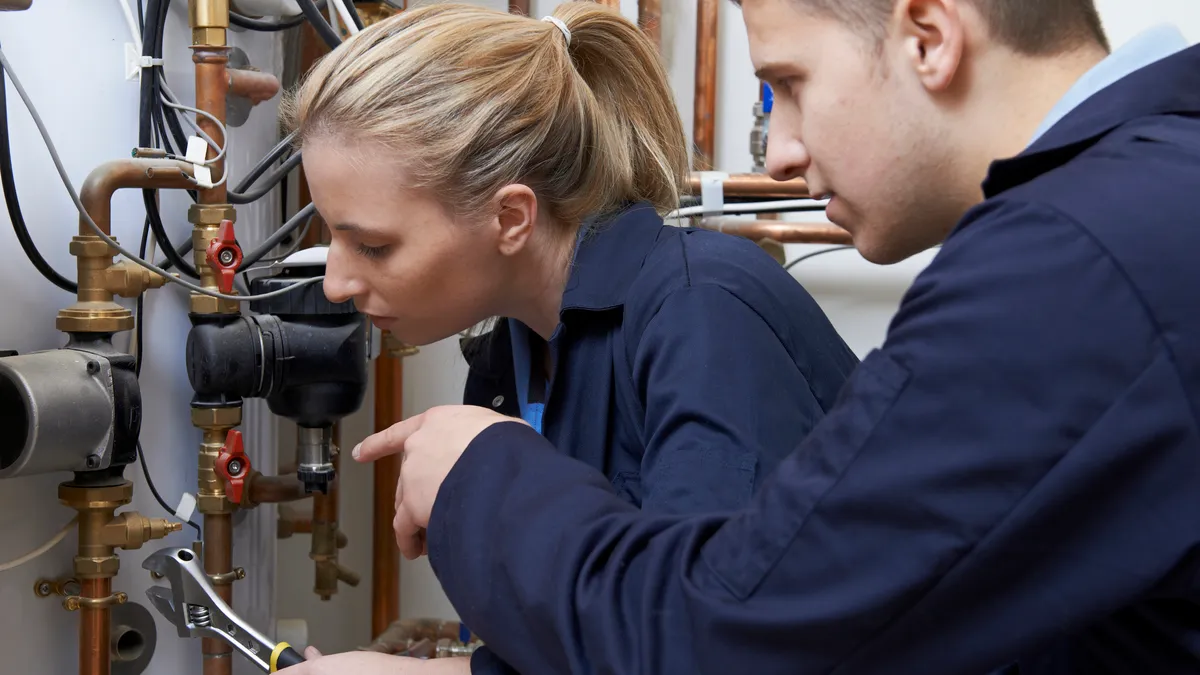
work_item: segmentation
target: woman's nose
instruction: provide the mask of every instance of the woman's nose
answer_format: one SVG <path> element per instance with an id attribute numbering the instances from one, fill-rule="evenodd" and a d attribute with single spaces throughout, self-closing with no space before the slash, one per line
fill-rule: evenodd
<path id="1" fill-rule="evenodd" d="M 352 300 L 364 292 L 365 286 L 355 273 L 354 266 L 344 259 L 344 254 L 337 244 L 331 243 L 328 252 L 323 289 L 328 300 L 335 303 L 339 303 Z"/>

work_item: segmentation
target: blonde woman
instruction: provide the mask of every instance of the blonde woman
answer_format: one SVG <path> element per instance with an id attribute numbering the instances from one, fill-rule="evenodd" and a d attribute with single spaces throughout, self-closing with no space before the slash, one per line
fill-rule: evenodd
<path id="1" fill-rule="evenodd" d="M 567 3 L 544 21 L 464 5 L 440 4 L 412 10 L 364 30 L 318 64 L 286 107 L 303 149 L 305 171 L 316 207 L 333 232 L 324 291 L 334 302 L 350 299 L 379 326 L 416 346 L 448 338 L 491 317 L 501 317 L 491 332 L 467 345 L 471 366 L 464 401 L 521 417 L 566 453 L 602 472 L 616 492 L 641 509 L 667 514 L 731 511 L 743 507 L 761 482 L 828 410 L 857 360 L 804 289 L 753 243 L 720 234 L 665 226 L 659 214 L 674 208 L 689 161 L 682 127 L 658 53 L 630 21 L 596 3 Z M 469 660 L 422 664 L 363 652 L 325 657 L 299 667 L 299 673 L 397 673 L 406 667 L 508 672 L 500 658 L 535 646 L 491 643 Z"/>

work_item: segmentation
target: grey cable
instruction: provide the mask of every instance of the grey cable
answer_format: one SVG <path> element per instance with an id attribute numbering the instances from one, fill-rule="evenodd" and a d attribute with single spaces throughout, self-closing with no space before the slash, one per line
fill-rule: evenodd
<path id="1" fill-rule="evenodd" d="M 43 121 L 7 58 L 0 46 L 0 65 L 9 77 L 36 125 L 63 183 L 82 218 L 90 227 L 96 235 L 131 261 L 163 277 L 168 281 L 184 287 L 194 292 L 224 300 L 239 302 L 247 302 L 275 297 L 323 280 L 324 276 L 315 277 L 272 292 L 254 296 L 238 296 L 219 293 L 185 281 L 146 261 L 122 246 L 101 230 L 84 207 L 76 190 L 72 184 Z"/>

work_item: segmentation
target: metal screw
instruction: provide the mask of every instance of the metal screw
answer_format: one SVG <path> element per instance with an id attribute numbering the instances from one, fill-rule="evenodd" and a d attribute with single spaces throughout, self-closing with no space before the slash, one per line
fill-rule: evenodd
<path id="1" fill-rule="evenodd" d="M 88 361 L 86 365 L 86 369 L 88 374 L 93 375 L 99 372 L 100 366 L 98 362 L 94 361 Z"/>
<path id="2" fill-rule="evenodd" d="M 99 455 L 91 455 L 87 457 L 86 464 L 87 468 L 91 469 L 95 469 L 99 467 L 101 460 Z"/>
<path id="3" fill-rule="evenodd" d="M 47 597 L 53 593 L 53 587 L 50 582 L 42 580 L 36 585 L 35 592 L 39 597 Z"/>
<path id="4" fill-rule="evenodd" d="M 228 473 L 232 476 L 237 476 L 241 474 L 244 468 L 241 460 L 236 459 L 232 459 L 228 462 L 227 469 Z"/>
<path id="5" fill-rule="evenodd" d="M 232 264 L 235 258 L 235 254 L 232 249 L 226 248 L 227 249 L 222 249 L 218 255 L 219 262 L 223 265 L 228 265 Z"/>

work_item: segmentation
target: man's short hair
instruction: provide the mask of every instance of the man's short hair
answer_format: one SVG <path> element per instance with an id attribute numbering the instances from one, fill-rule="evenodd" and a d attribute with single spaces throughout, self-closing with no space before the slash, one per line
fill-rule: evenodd
<path id="1" fill-rule="evenodd" d="M 994 38 L 1019 53 L 1032 56 L 1048 56 L 1068 51 L 1090 43 L 1099 43 L 1107 52 L 1109 45 L 1093 0 L 967 0 L 982 14 Z M 832 17 L 881 40 L 895 0 L 791 0 L 809 10 Z"/>

